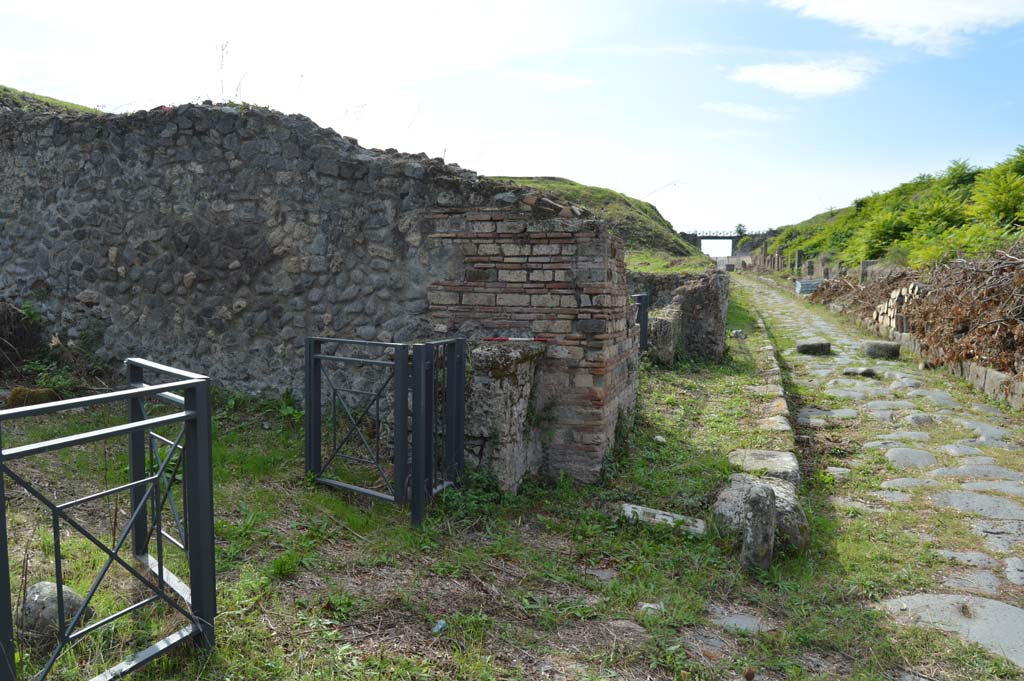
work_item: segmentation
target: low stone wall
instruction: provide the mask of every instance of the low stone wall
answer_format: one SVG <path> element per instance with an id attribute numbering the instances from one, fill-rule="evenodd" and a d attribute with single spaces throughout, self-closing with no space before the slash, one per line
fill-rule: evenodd
<path id="1" fill-rule="evenodd" d="M 657 362 L 670 366 L 677 358 L 690 357 L 719 361 L 724 357 L 726 348 L 726 324 L 729 277 L 727 273 L 719 271 L 696 275 L 648 275 L 641 281 L 652 284 L 651 277 L 665 277 L 664 281 L 676 284 L 668 303 L 661 307 L 651 310 L 649 319 L 648 352 Z"/>

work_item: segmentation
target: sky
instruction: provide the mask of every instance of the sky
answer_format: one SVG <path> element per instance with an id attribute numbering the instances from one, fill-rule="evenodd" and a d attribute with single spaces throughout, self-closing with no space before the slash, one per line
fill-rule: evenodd
<path id="1" fill-rule="evenodd" d="M 679 229 L 731 229 L 739 222 L 755 230 L 789 224 L 928 172 L 939 172 L 954 158 L 989 166 L 1024 142 L 1024 0 L 598 0 L 395 2 L 192 2 L 0 2 L 0 83 L 117 113 L 180 103 L 232 99 L 302 114 L 372 147 L 427 153 L 484 174 L 561 176 L 649 200 Z"/>

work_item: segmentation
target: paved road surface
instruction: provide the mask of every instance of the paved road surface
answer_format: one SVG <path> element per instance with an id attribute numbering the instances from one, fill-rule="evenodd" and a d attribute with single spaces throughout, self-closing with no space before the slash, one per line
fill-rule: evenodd
<path id="1" fill-rule="evenodd" d="M 799 387 L 805 402 L 795 415 L 799 433 L 814 435 L 815 430 L 856 426 L 853 433 L 862 452 L 830 470 L 838 479 L 869 466 L 882 473 L 880 487 L 861 499 L 834 497 L 835 505 L 870 513 L 905 504 L 924 503 L 966 518 L 975 539 L 968 544 L 943 546 L 943 539 L 924 533 L 918 537 L 945 560 L 935 593 L 904 594 L 881 604 L 899 623 L 931 626 L 958 634 L 1024 667 L 1024 519 L 1024 432 L 1019 415 L 990 403 L 959 380 L 939 370 L 921 371 L 911 359 L 900 361 L 866 359 L 862 351 L 864 341 L 879 339 L 853 326 L 837 322 L 821 308 L 804 303 L 757 277 L 734 277 L 735 284 L 747 290 L 775 334 L 796 339 L 820 337 L 832 342 L 832 354 L 825 356 L 801 355 L 792 350 L 782 352 L 792 383 Z"/>

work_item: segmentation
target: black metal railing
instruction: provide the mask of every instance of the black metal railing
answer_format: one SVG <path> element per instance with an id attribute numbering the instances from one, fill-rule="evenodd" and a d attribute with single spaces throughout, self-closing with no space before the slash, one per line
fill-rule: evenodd
<path id="1" fill-rule="evenodd" d="M 401 505 L 409 505 L 413 524 L 421 525 L 428 500 L 458 480 L 464 468 L 464 439 L 466 340 L 459 338 L 410 345 L 345 339 L 311 337 L 305 339 L 305 469 L 319 483 Z"/>
<path id="2" fill-rule="evenodd" d="M 634 321 L 640 328 L 639 349 L 641 353 L 646 351 L 648 346 L 649 320 L 649 294 L 634 294 L 632 297 L 635 309 L 635 316 Z"/>
<path id="3" fill-rule="evenodd" d="M 46 679 L 64 650 L 91 633 L 149 604 L 163 603 L 190 623 L 93 678 L 114 679 L 134 671 L 171 649 L 189 640 L 206 649 L 214 645 L 214 618 L 216 611 L 213 510 L 210 378 L 136 358 L 126 360 L 129 389 L 0 411 L 0 550 L 0 681 L 15 681 L 17 674 L 12 607 L 7 509 L 8 499 L 7 478 L 47 509 L 52 519 L 54 570 L 58 611 L 56 645 L 33 679 Z M 14 470 L 13 461 L 127 435 L 129 482 L 68 501 L 56 502 L 48 497 L 26 471 Z M 3 445 L 3 425 L 7 422 L 115 402 L 127 402 L 128 421 L 123 424 L 8 448 Z M 80 605 L 72 614 L 65 610 L 61 524 L 78 533 L 107 556 Z M 131 575 L 147 594 L 142 599 L 94 623 L 84 626 L 86 612 L 103 581 L 115 564 Z M 131 499 L 129 520 L 108 545 L 70 512 L 75 507 L 110 496 L 128 493 Z M 170 572 L 165 565 L 169 550 L 182 551 L 189 567 L 187 581 Z M 171 413 L 148 416 L 146 399 L 172 407 Z M 146 371 L 172 377 L 170 382 L 146 384 Z M 155 430 L 181 424 L 180 431 L 168 438 Z M 130 538 L 134 562 L 119 553 Z M 174 488 L 179 489 L 180 505 L 174 498 Z M 156 556 L 150 554 L 150 544 L 155 544 Z"/>

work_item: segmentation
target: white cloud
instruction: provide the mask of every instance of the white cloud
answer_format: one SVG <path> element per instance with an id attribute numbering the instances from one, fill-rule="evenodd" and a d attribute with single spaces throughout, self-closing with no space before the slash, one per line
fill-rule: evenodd
<path id="1" fill-rule="evenodd" d="M 839 60 L 815 60 L 798 63 L 772 63 L 742 66 L 737 69 L 730 75 L 731 79 L 740 82 L 750 83 L 798 97 L 810 97 L 834 95 L 856 90 L 862 86 L 874 69 L 872 62 L 863 58 L 850 58 Z"/>
<path id="2" fill-rule="evenodd" d="M 739 119 L 757 121 L 776 121 L 785 117 L 778 112 L 753 105 L 733 102 L 707 102 L 701 105 L 702 109 Z"/>
<path id="3" fill-rule="evenodd" d="M 524 71 L 515 71 L 512 75 L 537 83 L 547 88 L 563 90 L 580 88 L 589 86 L 594 84 L 593 80 L 574 76 L 555 73 Z"/>
<path id="4" fill-rule="evenodd" d="M 772 5 L 797 12 L 801 15 L 857 28 L 869 37 L 889 42 L 895 45 L 922 48 L 932 54 L 947 55 L 970 36 L 1005 27 L 1024 21 L 1024 3 L 1019 0 L 769 0 Z"/>
<path id="5" fill-rule="evenodd" d="M 669 43 L 646 45 L 635 45 L 631 44 L 611 45 L 594 48 L 587 48 L 588 51 L 626 56 L 653 57 L 664 56 L 704 56 L 720 50 L 721 46 L 700 42 L 685 43 Z"/>

